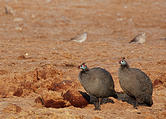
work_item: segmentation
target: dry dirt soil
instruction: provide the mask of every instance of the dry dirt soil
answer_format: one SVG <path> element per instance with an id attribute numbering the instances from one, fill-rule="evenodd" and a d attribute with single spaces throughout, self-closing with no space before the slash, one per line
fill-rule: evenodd
<path id="1" fill-rule="evenodd" d="M 162 119 L 166 118 L 166 0 L 0 0 L 0 118 L 3 119 Z M 94 105 L 90 103 L 84 89 L 80 84 L 78 80 L 78 74 L 80 70 L 76 67 L 85 61 L 90 68 L 98 66 L 105 68 L 112 74 L 115 85 L 115 90 L 121 94 L 122 90 L 119 84 L 117 73 L 119 66 L 118 62 L 121 57 L 126 57 L 127 60 L 131 67 L 135 67 L 139 68 L 147 74 L 152 80 L 154 89 L 153 94 L 153 100 L 154 104 L 150 107 L 142 105 L 135 110 L 131 104 L 128 97 L 124 97 L 127 101 L 118 100 L 111 97 L 106 101 L 101 106 L 101 111 L 94 111 Z M 147 35 L 145 44 L 130 44 L 128 43 L 134 36 L 144 31 Z M 88 35 L 87 41 L 79 43 L 69 40 L 74 36 L 87 31 Z"/>

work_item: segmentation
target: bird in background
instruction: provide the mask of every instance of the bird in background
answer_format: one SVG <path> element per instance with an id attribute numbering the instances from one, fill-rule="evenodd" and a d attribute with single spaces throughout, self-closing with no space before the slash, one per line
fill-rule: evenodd
<path id="1" fill-rule="evenodd" d="M 85 41 L 87 38 L 87 34 L 88 36 L 87 32 L 84 32 L 84 33 L 76 35 L 76 36 L 70 39 L 70 41 L 73 41 L 81 43 Z"/>
<path id="2" fill-rule="evenodd" d="M 139 44 L 145 43 L 146 39 L 146 33 L 144 32 L 142 33 L 141 33 L 135 36 L 129 43 L 141 43 Z"/>
<path id="3" fill-rule="evenodd" d="M 161 40 L 166 40 L 166 37 L 162 37 L 162 38 L 159 39 Z"/>

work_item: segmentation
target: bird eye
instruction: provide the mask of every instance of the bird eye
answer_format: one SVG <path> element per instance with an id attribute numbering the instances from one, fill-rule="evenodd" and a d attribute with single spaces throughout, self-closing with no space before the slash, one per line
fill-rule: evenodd
<path id="1" fill-rule="evenodd" d="M 121 60 L 121 64 L 124 65 L 127 63 L 123 60 Z"/>

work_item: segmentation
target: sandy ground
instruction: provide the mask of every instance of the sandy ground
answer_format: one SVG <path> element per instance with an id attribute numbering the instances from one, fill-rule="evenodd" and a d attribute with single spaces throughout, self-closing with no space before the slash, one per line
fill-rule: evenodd
<path id="1" fill-rule="evenodd" d="M 166 0 L 101 0 L 103 1 L 95 0 L 40 0 L 0 0 L 0 85 L 0 119 L 15 119 L 19 118 L 30 119 L 109 119 L 127 119 L 131 118 L 146 119 L 162 119 L 166 118 L 166 39 L 164 39 L 166 36 Z M 111 98 L 114 102 L 114 104 L 108 103 L 101 105 L 101 111 L 93 111 L 94 106 L 89 104 L 83 108 L 80 108 L 69 105 L 64 108 L 46 108 L 45 106 L 39 105 L 35 102 L 36 97 L 41 96 L 44 90 L 46 94 L 50 86 L 54 83 L 58 83 L 63 80 L 71 80 L 76 90 L 84 91 L 77 78 L 79 71 L 76 66 L 85 61 L 89 67 L 94 67 L 99 66 L 105 68 L 112 74 L 115 84 L 115 90 L 118 92 L 122 91 L 119 84 L 117 73 L 119 66 L 118 62 L 121 57 L 126 57 L 131 67 L 135 67 L 139 68 L 146 73 L 151 79 L 154 86 L 153 99 L 154 103 L 152 107 L 143 106 L 139 106 L 137 110 L 133 108 L 132 104 Z M 147 34 L 147 41 L 143 44 L 129 44 L 128 42 L 139 33 L 144 32 Z M 68 40 L 78 34 L 84 32 L 88 32 L 88 39 L 82 43 L 73 42 Z M 42 75 L 44 71 L 47 75 Z M 54 93 L 57 91 L 53 91 L 50 93 Z"/>

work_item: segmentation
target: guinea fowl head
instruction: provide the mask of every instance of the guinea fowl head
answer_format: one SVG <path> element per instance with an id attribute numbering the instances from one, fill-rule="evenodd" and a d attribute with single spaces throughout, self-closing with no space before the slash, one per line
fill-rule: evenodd
<path id="1" fill-rule="evenodd" d="M 124 67 L 129 68 L 129 66 L 125 59 L 125 57 L 124 57 L 119 61 L 119 65 L 120 64 L 122 68 L 126 68 Z"/>
<path id="2" fill-rule="evenodd" d="M 146 36 L 146 33 L 144 32 L 140 33 L 143 35 L 141 36 Z"/>
<path id="3" fill-rule="evenodd" d="M 138 37 L 139 38 L 145 39 L 146 38 L 146 34 L 147 33 L 143 32 L 139 34 Z"/>
<path id="4" fill-rule="evenodd" d="M 85 63 L 83 63 L 79 66 L 77 67 L 80 69 L 82 69 L 82 71 L 86 71 L 89 70 L 86 64 L 85 66 Z"/>

